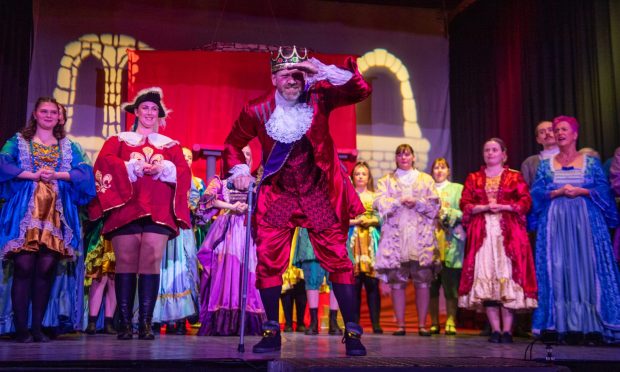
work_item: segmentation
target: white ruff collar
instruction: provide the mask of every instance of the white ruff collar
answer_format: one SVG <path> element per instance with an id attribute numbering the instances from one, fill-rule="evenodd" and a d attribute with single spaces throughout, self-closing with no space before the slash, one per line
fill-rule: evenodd
<path id="1" fill-rule="evenodd" d="M 280 103 L 276 94 L 276 102 L 278 103 L 274 111 L 265 125 L 267 133 L 274 140 L 284 143 L 291 143 L 300 139 L 308 130 L 311 126 L 314 112 L 312 106 L 309 106 L 305 103 L 296 103 L 289 107 Z"/>
<path id="2" fill-rule="evenodd" d="M 414 183 L 417 179 L 419 174 L 419 172 L 417 169 L 413 168 L 409 170 L 403 170 L 399 168 L 398 167 L 395 173 L 399 181 L 400 181 L 406 184 L 410 184 Z"/>
<path id="3" fill-rule="evenodd" d="M 439 183 L 435 183 L 436 188 L 438 191 L 441 190 L 446 187 L 449 183 L 449 181 L 448 180 L 444 180 L 444 181 Z"/>
<path id="4" fill-rule="evenodd" d="M 118 134 L 119 140 L 126 143 L 131 146 L 139 146 L 144 144 L 147 137 L 149 142 L 149 143 L 155 147 L 160 149 L 165 148 L 169 148 L 180 143 L 164 135 L 159 134 L 154 132 L 149 134 L 148 136 L 144 136 L 138 133 L 130 131 L 131 132 L 122 132 Z"/>

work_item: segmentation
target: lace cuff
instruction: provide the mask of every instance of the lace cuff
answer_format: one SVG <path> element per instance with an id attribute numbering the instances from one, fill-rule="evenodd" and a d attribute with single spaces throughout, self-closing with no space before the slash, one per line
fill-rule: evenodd
<path id="1" fill-rule="evenodd" d="M 125 163 L 128 175 L 130 182 L 136 182 L 138 177 L 142 177 L 143 175 L 143 163 L 136 159 L 132 159 Z"/>
<path id="2" fill-rule="evenodd" d="M 345 84 L 353 77 L 353 73 L 347 70 L 342 69 L 334 65 L 327 65 L 321 62 L 315 58 L 311 58 L 309 61 L 316 67 L 318 68 L 318 73 L 314 75 L 307 78 L 307 82 L 311 85 L 319 81 L 324 80 L 328 80 L 332 85 L 336 86 L 340 86 Z"/>
<path id="3" fill-rule="evenodd" d="M 230 182 L 240 176 L 251 176 L 249 166 L 246 164 L 237 164 L 231 168 L 229 172 L 231 176 L 227 178 Z"/>
<path id="4" fill-rule="evenodd" d="M 153 176 L 153 180 L 159 180 L 163 182 L 176 183 L 177 179 L 177 173 L 175 164 L 167 160 L 163 160 L 161 164 L 163 168 L 161 172 Z"/>

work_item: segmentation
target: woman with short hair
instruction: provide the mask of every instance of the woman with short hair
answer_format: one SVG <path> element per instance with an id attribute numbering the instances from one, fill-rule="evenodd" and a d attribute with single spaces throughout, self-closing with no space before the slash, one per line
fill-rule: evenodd
<path id="1" fill-rule="evenodd" d="M 613 257 L 609 229 L 618 226 L 620 221 L 610 186 L 599 160 L 589 155 L 581 154 L 577 151 L 579 124 L 575 118 L 562 116 L 553 119 L 553 127 L 560 153 L 540 163 L 532 190 L 534 205 L 532 224 L 537 228 L 536 255 L 536 272 L 539 285 L 539 307 L 533 314 L 533 333 L 538 334 L 545 330 L 555 330 L 563 339 L 570 333 L 578 333 L 577 337 L 568 337 L 568 342 L 586 336 L 589 341 L 620 342 L 620 273 Z"/>

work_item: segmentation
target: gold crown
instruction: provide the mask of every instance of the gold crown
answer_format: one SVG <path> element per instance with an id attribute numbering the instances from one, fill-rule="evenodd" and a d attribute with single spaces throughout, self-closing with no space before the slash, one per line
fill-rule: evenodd
<path id="1" fill-rule="evenodd" d="M 292 51 L 290 47 L 284 47 L 280 46 L 277 55 L 273 57 L 274 53 L 272 51 L 271 65 L 271 69 L 272 73 L 274 73 L 285 68 L 290 65 L 306 61 L 308 60 L 308 52 L 307 48 L 303 48 L 303 57 L 298 52 L 296 46 L 292 46 Z M 291 50 L 290 54 L 285 55 L 283 49 Z"/>

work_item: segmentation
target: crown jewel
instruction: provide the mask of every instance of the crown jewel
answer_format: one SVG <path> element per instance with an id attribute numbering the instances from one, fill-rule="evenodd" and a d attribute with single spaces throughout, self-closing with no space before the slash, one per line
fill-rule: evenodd
<path id="1" fill-rule="evenodd" d="M 303 55 L 300 55 L 297 50 L 296 46 L 290 47 L 282 47 L 282 46 L 278 48 L 278 53 L 274 58 L 274 53 L 272 53 L 271 64 L 271 69 L 272 73 L 274 73 L 285 68 L 290 65 L 306 61 L 308 60 L 308 52 L 307 48 L 299 49 L 303 51 Z"/>

